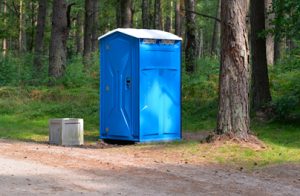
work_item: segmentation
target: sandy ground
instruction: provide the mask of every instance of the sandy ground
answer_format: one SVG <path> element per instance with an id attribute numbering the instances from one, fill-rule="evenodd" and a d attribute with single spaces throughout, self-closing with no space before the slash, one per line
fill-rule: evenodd
<path id="1" fill-rule="evenodd" d="M 88 148 L 74 148 L 68 147 L 50 146 L 46 144 L 29 143 L 4 140 L 0 140 L 0 195 L 253 195 L 257 196 L 262 195 L 300 195 L 300 165 L 294 164 L 290 164 L 271 166 L 249 172 L 216 165 L 208 165 L 204 163 L 194 164 L 189 164 L 179 162 L 179 157 L 173 157 L 164 162 L 160 158 L 166 158 L 166 154 L 159 154 L 156 156 L 149 156 L 146 150 L 136 150 L 136 146 L 130 147 L 108 147 L 103 149 L 87 147 Z"/>

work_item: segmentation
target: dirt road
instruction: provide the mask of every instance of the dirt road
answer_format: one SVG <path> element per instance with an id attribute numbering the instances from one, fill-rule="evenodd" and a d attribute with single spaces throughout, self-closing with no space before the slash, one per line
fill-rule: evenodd
<path id="1" fill-rule="evenodd" d="M 148 156 L 147 151 L 137 149 L 134 147 L 115 147 L 102 149 L 92 148 L 76 148 L 52 146 L 45 144 L 27 143 L 4 140 L 0 140 L 0 195 L 83 195 L 257 195 L 300 195 L 300 165 L 295 165 L 291 164 L 268 167 L 250 172 L 241 171 L 221 166 L 203 164 L 183 164 L 176 161 L 176 157 L 165 162 L 161 161 L 158 156 L 166 157 L 167 155 Z"/>

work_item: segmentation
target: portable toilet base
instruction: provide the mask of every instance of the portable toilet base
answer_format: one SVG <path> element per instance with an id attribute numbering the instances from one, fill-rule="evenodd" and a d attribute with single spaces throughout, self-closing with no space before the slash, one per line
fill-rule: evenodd
<path id="1" fill-rule="evenodd" d="M 180 140 L 181 138 L 181 38 L 170 33 L 157 30 L 133 29 L 117 29 L 100 37 L 100 85 L 100 139 L 122 140 L 140 142 Z"/>

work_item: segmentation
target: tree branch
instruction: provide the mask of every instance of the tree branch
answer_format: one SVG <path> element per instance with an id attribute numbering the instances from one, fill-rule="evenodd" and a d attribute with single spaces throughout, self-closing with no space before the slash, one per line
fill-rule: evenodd
<path id="1" fill-rule="evenodd" d="M 183 9 L 181 10 L 183 11 L 190 12 L 203 17 L 212 19 L 218 21 L 216 22 L 221 22 L 221 19 L 220 19 L 216 17 L 204 14 L 189 10 Z"/>

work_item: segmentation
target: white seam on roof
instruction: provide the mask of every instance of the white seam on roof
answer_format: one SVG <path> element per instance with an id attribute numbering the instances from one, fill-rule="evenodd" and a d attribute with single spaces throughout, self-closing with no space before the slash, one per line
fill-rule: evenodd
<path id="1" fill-rule="evenodd" d="M 182 38 L 175 35 L 171 33 L 159 30 L 151 29 L 142 29 L 124 28 L 117 28 L 117 29 L 110 31 L 107 33 L 99 37 L 98 40 L 99 40 L 112 34 L 116 32 L 119 32 L 136 38 L 149 39 L 159 39 L 178 40 L 182 40 Z"/>

